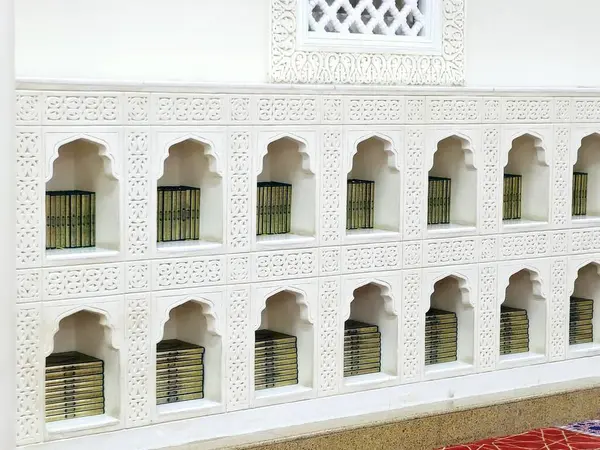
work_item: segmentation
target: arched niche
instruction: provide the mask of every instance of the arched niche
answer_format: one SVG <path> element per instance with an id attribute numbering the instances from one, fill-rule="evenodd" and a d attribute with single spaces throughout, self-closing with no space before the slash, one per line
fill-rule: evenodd
<path id="1" fill-rule="evenodd" d="M 593 300 L 592 333 L 592 343 L 597 345 L 600 344 L 600 262 L 594 261 L 581 264 L 576 272 L 576 277 L 570 285 L 572 287 L 571 296 L 581 298 Z"/>
<path id="2" fill-rule="evenodd" d="M 260 155 L 257 173 L 257 182 L 264 182 L 271 181 L 292 184 L 291 224 L 289 235 L 314 237 L 316 233 L 316 219 L 317 215 L 316 200 L 317 185 L 314 163 L 310 156 L 307 141 L 295 135 L 278 135 L 268 140 Z M 259 236 L 259 240 L 271 238 L 269 236 Z"/>
<path id="3" fill-rule="evenodd" d="M 401 191 L 401 177 L 399 165 L 399 156 L 391 138 L 382 134 L 375 133 L 361 137 L 354 143 L 352 152 L 348 153 L 348 163 L 349 171 L 347 175 L 347 180 L 354 179 L 374 181 L 374 214 L 373 229 L 398 232 L 400 227 Z M 348 230 L 353 235 L 364 231 L 359 230 Z"/>
<path id="4" fill-rule="evenodd" d="M 221 243 L 223 239 L 223 228 L 224 196 L 222 163 L 212 141 L 193 135 L 185 135 L 167 143 L 161 157 L 162 163 L 158 165 L 157 186 L 188 186 L 200 189 L 200 214 L 199 233 L 200 241 L 215 242 Z M 159 248 L 170 247 L 171 243 L 166 242 L 158 244 Z"/>
<path id="5" fill-rule="evenodd" d="M 429 303 L 427 306 L 427 311 L 431 308 L 454 312 L 457 317 L 457 361 L 468 364 L 474 364 L 475 321 L 475 300 L 468 282 L 466 278 L 457 274 L 448 274 L 450 275 L 441 276 L 434 280 L 430 287 L 429 296 Z"/>
<path id="6" fill-rule="evenodd" d="M 81 190 L 95 193 L 95 249 L 119 250 L 121 228 L 120 197 L 120 176 L 116 169 L 117 165 L 113 155 L 105 141 L 86 135 L 75 135 L 56 143 L 48 160 L 48 166 L 46 180 L 46 191 L 66 191 Z M 68 251 L 68 249 L 50 250 L 49 255 Z M 45 204 L 44 216 L 47 221 L 50 210 Z"/>
<path id="7" fill-rule="evenodd" d="M 477 176 L 477 170 L 471 140 L 465 136 L 453 134 L 438 141 L 435 149 L 427 166 L 429 171 L 427 176 L 447 178 L 451 179 L 450 223 L 455 225 L 476 226 L 477 222 L 478 189 Z"/>
<path id="8" fill-rule="evenodd" d="M 550 177 L 549 158 L 544 148 L 542 139 L 539 135 L 531 133 L 524 133 L 512 138 L 510 151 L 502 154 L 504 174 L 522 175 L 521 212 L 521 221 L 536 221 L 547 222 L 549 217 L 549 208 Z"/>
<path id="9" fill-rule="evenodd" d="M 203 359 L 204 369 L 204 398 L 218 403 L 222 402 L 222 379 L 224 375 L 222 365 L 223 356 L 222 337 L 218 318 L 214 309 L 212 302 L 201 298 L 190 298 L 181 299 L 170 307 L 162 319 L 158 328 L 158 334 L 155 340 L 157 344 L 163 340 L 178 340 L 204 347 L 205 351 Z"/>
<path id="10" fill-rule="evenodd" d="M 307 387 L 314 387 L 314 345 L 315 341 L 313 319 L 305 292 L 292 288 L 283 288 L 272 291 L 263 297 L 262 303 L 259 307 L 260 315 L 255 319 L 254 330 L 265 329 L 296 336 L 297 340 L 298 370 L 298 384 Z"/>
<path id="11" fill-rule="evenodd" d="M 369 280 L 356 285 L 353 290 L 351 298 L 344 299 L 343 309 L 340 314 L 344 322 L 350 319 L 378 326 L 381 337 L 381 371 L 395 377 L 398 373 L 398 317 L 391 291 L 391 287 L 388 283 L 378 280 Z M 343 344 L 343 333 L 341 338 Z"/>
<path id="12" fill-rule="evenodd" d="M 587 210 L 585 215 L 573 215 L 573 219 L 579 219 L 593 217 L 600 217 L 600 133 L 594 132 L 581 138 L 579 147 L 575 149 L 573 156 L 573 172 L 582 172 L 587 174 L 587 197 L 586 208 Z"/>
<path id="13" fill-rule="evenodd" d="M 110 318 L 105 312 L 93 309 L 81 308 L 64 313 L 57 320 L 50 339 L 45 350 L 45 355 L 75 351 L 100 359 L 104 362 L 104 382 L 105 414 L 116 418 L 120 417 L 120 373 L 119 350 L 116 344 L 115 330 L 111 326 Z"/>
<path id="14" fill-rule="evenodd" d="M 508 278 L 508 282 L 505 286 L 505 295 L 499 305 L 498 318 L 500 318 L 500 309 L 502 305 L 514 308 L 525 309 L 529 320 L 529 352 L 543 355 L 546 351 L 546 332 L 547 302 L 542 287 L 542 281 L 539 273 L 534 268 L 524 268 L 514 273 Z"/>

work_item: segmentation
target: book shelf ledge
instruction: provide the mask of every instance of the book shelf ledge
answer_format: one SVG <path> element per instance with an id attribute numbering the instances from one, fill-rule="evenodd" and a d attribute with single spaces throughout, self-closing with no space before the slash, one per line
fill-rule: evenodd
<path id="1" fill-rule="evenodd" d="M 46 429 L 49 435 L 53 438 L 59 438 L 66 434 L 86 430 L 109 427 L 119 424 L 119 419 L 118 419 L 106 414 L 101 415 L 71 419 L 61 421 L 46 423 Z"/>
<path id="2" fill-rule="evenodd" d="M 297 234 L 288 233 L 286 234 L 262 235 L 256 237 L 258 245 L 266 247 L 276 246 L 280 245 L 284 246 L 310 244 L 315 242 L 315 237 L 311 236 L 295 235 Z"/>
<path id="3" fill-rule="evenodd" d="M 547 358 L 544 354 L 537 353 L 529 351 L 531 352 L 518 353 L 516 354 L 500 355 L 498 363 L 498 369 L 503 369 L 523 366 L 539 364 L 546 362 Z"/>
<path id="4" fill-rule="evenodd" d="M 118 255 L 120 251 L 99 247 L 89 247 L 85 248 L 74 248 L 58 249 L 46 250 L 46 259 L 49 261 L 64 261 L 84 259 L 113 257 Z"/>
<path id="5" fill-rule="evenodd" d="M 161 405 L 157 405 L 157 414 L 159 419 L 172 420 L 176 420 L 203 415 L 219 413 L 224 412 L 224 408 L 222 404 L 205 398 L 206 399 L 192 400 Z"/>
<path id="6" fill-rule="evenodd" d="M 222 248 L 223 244 L 219 242 L 215 242 L 199 240 L 195 240 L 193 241 L 180 241 L 158 242 L 157 245 L 157 252 L 162 253 L 179 253 L 186 252 L 205 251 L 216 250 Z"/>
<path id="7" fill-rule="evenodd" d="M 394 231 L 384 230 L 374 228 L 372 229 L 362 229 L 346 230 L 346 237 L 348 241 L 352 241 L 354 243 L 359 243 L 373 241 L 381 242 L 382 241 L 398 241 L 402 239 L 402 233 Z"/>
<path id="8" fill-rule="evenodd" d="M 384 383 L 387 384 L 398 379 L 398 377 L 384 372 L 379 372 L 370 374 L 347 377 L 344 378 L 344 386 L 347 388 L 354 388 L 352 387 L 362 388 L 366 386 L 371 388 L 371 385 L 382 384 Z"/>
<path id="9" fill-rule="evenodd" d="M 582 216 L 572 216 L 572 227 L 583 227 L 596 226 L 600 225 L 600 216 L 595 216 L 586 215 Z"/>
<path id="10" fill-rule="evenodd" d="M 577 358 L 591 356 L 600 355 L 600 343 L 596 342 L 590 342 L 592 343 L 577 344 L 573 345 L 569 345 L 567 352 L 567 358 Z"/>
<path id="11" fill-rule="evenodd" d="M 453 361 L 447 363 L 433 364 L 425 367 L 424 373 L 426 380 L 436 380 L 436 379 L 453 377 L 467 375 L 474 371 L 474 365 L 460 361 Z"/>
<path id="12" fill-rule="evenodd" d="M 450 235 L 454 236 L 457 235 L 463 235 L 472 234 L 476 233 L 477 229 L 475 226 L 455 223 L 450 223 L 448 224 L 433 224 L 427 225 L 427 231 L 428 237 L 446 237 Z"/>
<path id="13" fill-rule="evenodd" d="M 296 385 L 286 386 L 275 388 L 260 390 L 255 392 L 255 406 L 266 406 L 283 402 L 288 402 L 308 399 L 313 397 L 314 388 L 297 384 Z"/>
<path id="14" fill-rule="evenodd" d="M 534 230 L 544 226 L 548 226 L 548 221 L 543 221 L 524 219 L 516 219 L 512 220 L 503 220 L 502 224 L 504 229 L 505 230 L 513 232 L 513 231 L 528 230 Z"/>

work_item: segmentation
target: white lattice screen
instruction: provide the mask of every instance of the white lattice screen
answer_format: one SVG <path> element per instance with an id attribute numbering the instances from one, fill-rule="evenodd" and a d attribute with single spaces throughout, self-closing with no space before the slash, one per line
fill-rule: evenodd
<path id="1" fill-rule="evenodd" d="M 307 0 L 309 5 L 309 31 L 323 33 L 334 33 L 397 36 L 418 36 L 422 34 L 426 20 L 422 5 L 422 0 Z"/>

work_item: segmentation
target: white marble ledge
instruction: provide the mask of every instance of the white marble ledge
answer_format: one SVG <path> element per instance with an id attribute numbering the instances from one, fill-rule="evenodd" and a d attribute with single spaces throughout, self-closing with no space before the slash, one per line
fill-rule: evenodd
<path id="1" fill-rule="evenodd" d="M 101 415 L 71 419 L 47 423 L 46 425 L 46 429 L 49 435 L 54 438 L 59 438 L 70 433 L 72 433 L 84 430 L 94 430 L 99 428 L 103 428 L 119 424 L 118 419 L 106 414 Z"/>

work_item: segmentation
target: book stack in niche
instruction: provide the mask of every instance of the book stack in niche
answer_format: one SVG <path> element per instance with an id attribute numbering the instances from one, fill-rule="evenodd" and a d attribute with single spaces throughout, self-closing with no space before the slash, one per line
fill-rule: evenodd
<path id="1" fill-rule="evenodd" d="M 205 349 L 201 346 L 174 339 L 161 341 L 157 344 L 156 377 L 156 391 L 157 405 L 200 399 L 204 398 L 203 384 L 204 376 L 204 367 L 203 360 Z"/>
<path id="2" fill-rule="evenodd" d="M 437 364 L 451 362 L 457 360 L 457 315 L 453 312 L 432 308 L 426 313 L 425 336 L 425 365 Z"/>
<path id="3" fill-rule="evenodd" d="M 451 179 L 447 178 L 429 176 L 428 181 L 428 225 L 441 224 L 450 224 L 451 189 Z"/>
<path id="4" fill-rule="evenodd" d="M 292 185 L 283 182 L 257 182 L 257 235 L 264 235 L 283 234 L 290 233 L 291 225 Z"/>
<path id="5" fill-rule="evenodd" d="M 529 323 L 527 310 L 509 307 L 505 306 L 501 306 L 500 329 L 500 354 L 504 355 L 529 352 Z"/>
<path id="6" fill-rule="evenodd" d="M 355 229 L 369 229 L 374 227 L 374 189 L 375 185 L 374 181 L 354 179 L 349 179 L 347 182 L 347 223 L 346 227 L 348 230 Z"/>
<path id="7" fill-rule="evenodd" d="M 46 422 L 56 421 L 104 414 L 104 364 L 102 360 L 74 351 L 52 354 L 46 358 L 45 383 L 45 404 Z"/>
<path id="8" fill-rule="evenodd" d="M 503 220 L 508 220 L 521 219 L 522 200 L 522 176 L 520 175 L 504 174 L 503 205 Z"/>
<path id="9" fill-rule="evenodd" d="M 185 186 L 162 186 L 157 188 L 157 242 L 163 242 L 193 240 L 199 240 L 200 222 L 200 188 Z"/>
<path id="10" fill-rule="evenodd" d="M 570 314 L 569 337 L 569 341 L 570 345 L 580 344 L 593 342 L 593 300 L 575 297 L 570 297 Z"/>
<path id="11" fill-rule="evenodd" d="M 82 248 L 95 246 L 95 206 L 96 198 L 94 192 L 75 190 L 71 191 L 48 191 L 45 196 L 46 214 L 46 249 Z"/>
<path id="12" fill-rule="evenodd" d="M 260 390 L 298 384 L 298 380 L 297 337 L 265 329 L 255 331 L 255 390 Z"/>
<path id="13" fill-rule="evenodd" d="M 344 377 L 348 377 L 381 372 L 381 335 L 378 329 L 378 326 L 349 319 L 345 322 L 344 333 Z"/>
<path id="14" fill-rule="evenodd" d="M 585 215 L 587 214 L 587 188 L 588 174 L 580 172 L 574 172 L 573 177 L 573 184 L 572 207 L 572 215 L 576 216 Z"/>

